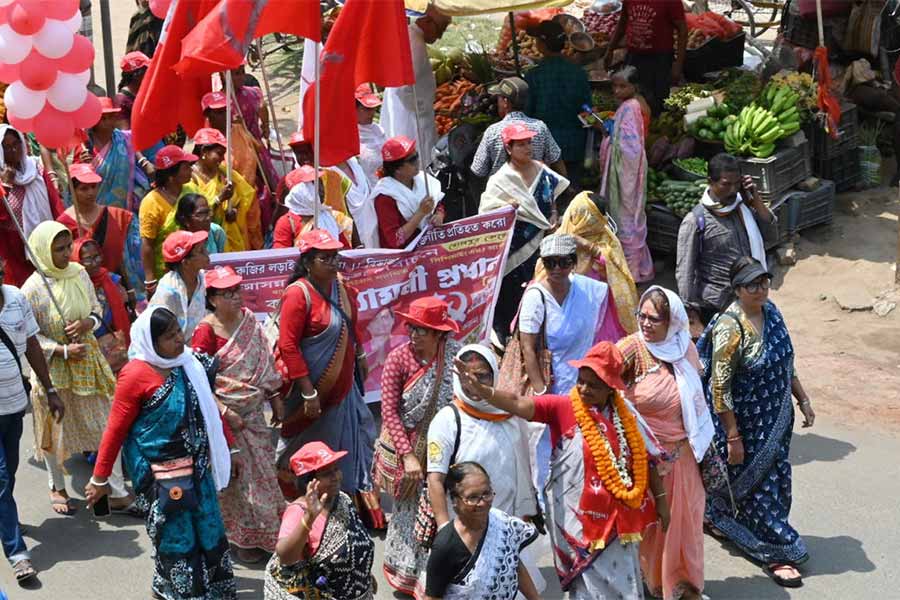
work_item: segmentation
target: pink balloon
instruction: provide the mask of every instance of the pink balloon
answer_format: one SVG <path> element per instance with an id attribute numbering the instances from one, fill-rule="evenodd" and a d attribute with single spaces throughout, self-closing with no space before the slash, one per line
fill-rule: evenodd
<path id="1" fill-rule="evenodd" d="M 75 35 L 72 49 L 64 56 L 56 60 L 55 64 L 58 69 L 64 72 L 71 73 L 80 73 L 89 68 L 93 65 L 94 57 L 94 49 L 90 41 L 85 37 L 81 35 Z"/>
<path id="2" fill-rule="evenodd" d="M 88 93 L 85 101 L 82 107 L 71 113 L 66 113 L 72 116 L 74 126 L 78 128 L 87 129 L 97 124 L 102 116 L 102 108 L 99 100 L 93 93 Z"/>
<path id="3" fill-rule="evenodd" d="M 172 0 L 150 0 L 149 5 L 152 14 L 158 18 L 165 19 L 169 9 L 170 5 L 172 4 Z"/>
<path id="4" fill-rule="evenodd" d="M 9 10 L 7 6 L 4 6 L 0 7 L 0 24 L 4 24 L 8 23 L 8 10 Z"/>
<path id="5" fill-rule="evenodd" d="M 21 35 L 34 35 L 44 26 L 45 18 L 39 11 L 23 2 L 14 6 L 9 14 L 9 24 L 13 30 Z"/>
<path id="6" fill-rule="evenodd" d="M 20 65 L 20 73 L 22 81 L 26 86 L 34 90 L 47 90 L 54 84 L 57 78 L 57 66 L 56 61 L 45 57 L 37 51 L 33 50 Z"/>
<path id="7" fill-rule="evenodd" d="M 11 126 L 18 131 L 24 133 L 33 131 L 34 127 L 34 119 L 21 119 L 11 114 L 7 113 L 7 118 Z"/>
<path id="8" fill-rule="evenodd" d="M 45 0 L 42 2 L 43 14 L 48 18 L 60 20 L 67 20 L 72 17 L 79 8 L 79 0 Z"/>
<path id="9" fill-rule="evenodd" d="M 20 67 L 21 63 L 13 65 L 11 65 L 0 62 L 0 81 L 7 83 L 11 83 L 20 79 Z"/>
<path id="10" fill-rule="evenodd" d="M 57 148 L 66 145 L 73 135 L 75 128 L 71 114 L 61 112 L 49 105 L 46 105 L 39 115 L 34 120 L 34 132 L 37 139 L 41 144 L 49 148 Z"/>

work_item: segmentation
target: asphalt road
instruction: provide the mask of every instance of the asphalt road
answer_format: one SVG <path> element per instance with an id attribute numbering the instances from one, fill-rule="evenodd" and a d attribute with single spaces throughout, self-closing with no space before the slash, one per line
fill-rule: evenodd
<path id="1" fill-rule="evenodd" d="M 711 538 L 706 538 L 706 594 L 713 599 L 900 599 L 896 583 L 900 575 L 900 550 L 898 502 L 900 495 L 900 467 L 895 459 L 900 455 L 900 440 L 889 434 L 843 427 L 838 423 L 821 420 L 813 430 L 796 431 L 791 455 L 795 473 L 793 522 L 809 545 L 811 560 L 804 566 L 805 586 L 797 590 L 781 590 L 758 568 Z M 112 598 L 124 600 L 147 600 L 152 570 L 151 549 L 142 521 L 118 515 L 96 520 L 80 500 L 78 513 L 71 518 L 53 515 L 48 504 L 46 470 L 31 458 L 33 441 L 29 417 L 21 445 L 22 459 L 18 475 L 16 495 L 27 543 L 40 574 L 38 584 L 28 590 L 17 587 L 10 568 L 0 567 L 0 585 L 12 600 Z M 241 600 L 262 598 L 262 567 L 237 565 L 236 573 Z M 90 474 L 89 465 L 78 455 L 66 463 L 72 477 L 68 492 L 78 499 Z M 541 571 L 552 584 L 543 598 L 562 599 L 548 556 Z M 375 573 L 380 576 L 382 542 L 377 539 Z M 381 577 L 379 598 L 392 599 Z"/>

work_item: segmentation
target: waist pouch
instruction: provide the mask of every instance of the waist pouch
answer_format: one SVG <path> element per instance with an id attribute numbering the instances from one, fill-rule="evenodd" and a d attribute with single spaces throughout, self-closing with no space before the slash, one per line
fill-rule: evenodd
<path id="1" fill-rule="evenodd" d="M 193 460 L 190 456 L 150 465 L 155 481 L 155 489 L 161 510 L 166 514 L 198 508 L 198 500 L 195 488 Z"/>

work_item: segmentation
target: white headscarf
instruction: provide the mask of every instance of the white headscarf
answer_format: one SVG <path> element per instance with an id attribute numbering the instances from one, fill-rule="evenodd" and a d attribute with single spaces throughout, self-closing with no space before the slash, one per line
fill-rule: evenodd
<path id="1" fill-rule="evenodd" d="M 4 124 L 0 126 L 0 141 L 8 131 L 12 131 L 18 135 L 22 149 L 22 158 L 19 169 L 15 172 L 14 185 L 24 188 L 24 198 L 21 204 L 21 222 L 26 239 L 41 222 L 54 220 L 50 206 L 49 194 L 38 165 L 38 158 L 27 155 L 28 146 L 23 134 L 9 125 Z M 0 145 L 0 171 L 6 168 L 5 155 Z M 10 216 L 17 219 L 16 215 Z"/>
<path id="2" fill-rule="evenodd" d="M 413 188 L 411 189 L 393 177 L 386 176 L 379 179 L 369 195 L 373 204 L 378 195 L 384 195 L 389 196 L 395 200 L 398 209 L 404 219 L 409 220 L 418 209 L 421 202 L 426 196 L 425 179 L 427 175 L 428 185 L 428 190 L 436 205 L 443 199 L 444 195 L 439 181 L 433 177 L 420 171 L 413 179 Z M 429 220 L 424 218 L 419 225 L 419 229 L 424 229 Z"/>
<path id="3" fill-rule="evenodd" d="M 325 205 L 319 200 L 315 182 L 301 182 L 294 186 L 285 198 L 285 204 L 290 211 L 302 217 L 310 217 L 315 215 L 315 203 L 319 202 L 318 228 L 327 230 L 335 239 L 340 239 L 341 229 L 331 212 L 330 208 Z"/>
<path id="4" fill-rule="evenodd" d="M 665 294 L 669 305 L 669 325 L 665 340 L 661 342 L 650 342 L 644 338 L 643 332 L 639 329 L 638 334 L 652 355 L 659 360 L 673 365 L 677 384 L 680 394 L 683 423 L 696 460 L 701 462 L 715 433 L 699 374 L 687 357 L 687 353 L 692 344 L 689 329 L 689 320 L 683 303 L 677 294 L 667 289 L 654 285 L 647 289 L 642 295 L 638 307 L 642 306 L 651 291 L 658 290 Z"/>
<path id="5" fill-rule="evenodd" d="M 756 259 L 767 269 L 765 245 L 763 238 L 756 221 L 755 215 L 741 198 L 737 196 L 732 204 L 725 206 L 711 196 L 708 186 L 700 202 L 708 209 L 721 214 L 728 214 L 739 208 L 741 212 L 742 220 L 750 244 L 751 252 L 751 256 Z"/>
<path id="6" fill-rule="evenodd" d="M 216 490 L 221 490 L 227 487 L 230 479 L 231 467 L 230 452 L 225 438 L 220 414 L 205 369 L 187 346 L 178 357 L 170 359 L 159 356 L 154 347 L 150 326 L 152 316 L 156 311 L 166 308 L 161 306 L 149 306 L 131 326 L 131 343 L 129 349 L 129 358 L 140 360 L 160 369 L 170 369 L 182 367 L 197 395 L 203 417 L 210 448 L 210 461 Z"/>
<path id="7" fill-rule="evenodd" d="M 377 215 L 374 208 L 374 202 L 370 198 L 371 191 L 369 181 L 357 157 L 352 157 L 346 161 L 355 181 L 351 181 L 351 186 L 347 192 L 345 200 L 354 222 L 360 242 L 367 248 L 379 248 Z M 338 173 L 346 179 L 345 173 L 336 167 L 329 168 Z"/>
<path id="8" fill-rule="evenodd" d="M 492 387 L 496 387 L 499 374 L 499 369 L 496 357 L 491 349 L 479 344 L 470 344 L 462 347 L 454 358 L 461 360 L 463 356 L 471 352 L 478 354 L 487 362 L 491 369 L 493 376 Z M 481 412 L 492 414 L 506 414 L 505 412 L 483 400 L 476 400 L 468 397 L 465 393 L 463 389 L 458 375 L 454 372 L 452 385 L 454 393 L 457 398 Z"/>

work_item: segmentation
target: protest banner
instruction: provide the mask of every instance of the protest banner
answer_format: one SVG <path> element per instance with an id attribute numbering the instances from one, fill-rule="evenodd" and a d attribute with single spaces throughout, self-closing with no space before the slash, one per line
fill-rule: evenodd
<path id="1" fill-rule="evenodd" d="M 499 291 L 515 218 L 515 210 L 507 208 L 429 228 L 403 250 L 355 250 L 340 252 L 339 269 L 344 281 L 358 290 L 358 317 L 369 368 L 369 376 L 365 384 L 367 403 L 380 400 L 381 370 L 388 353 L 409 339 L 404 323 L 393 315 L 398 311 L 405 312 L 412 301 L 425 296 L 435 296 L 447 301 L 451 316 L 461 325 L 457 339 L 469 342 L 486 340 L 489 336 L 496 298 Z M 296 249 L 219 254 L 211 256 L 212 265 L 229 265 L 243 276 L 244 305 L 262 318 L 276 308 L 287 279 L 299 254 Z"/>

